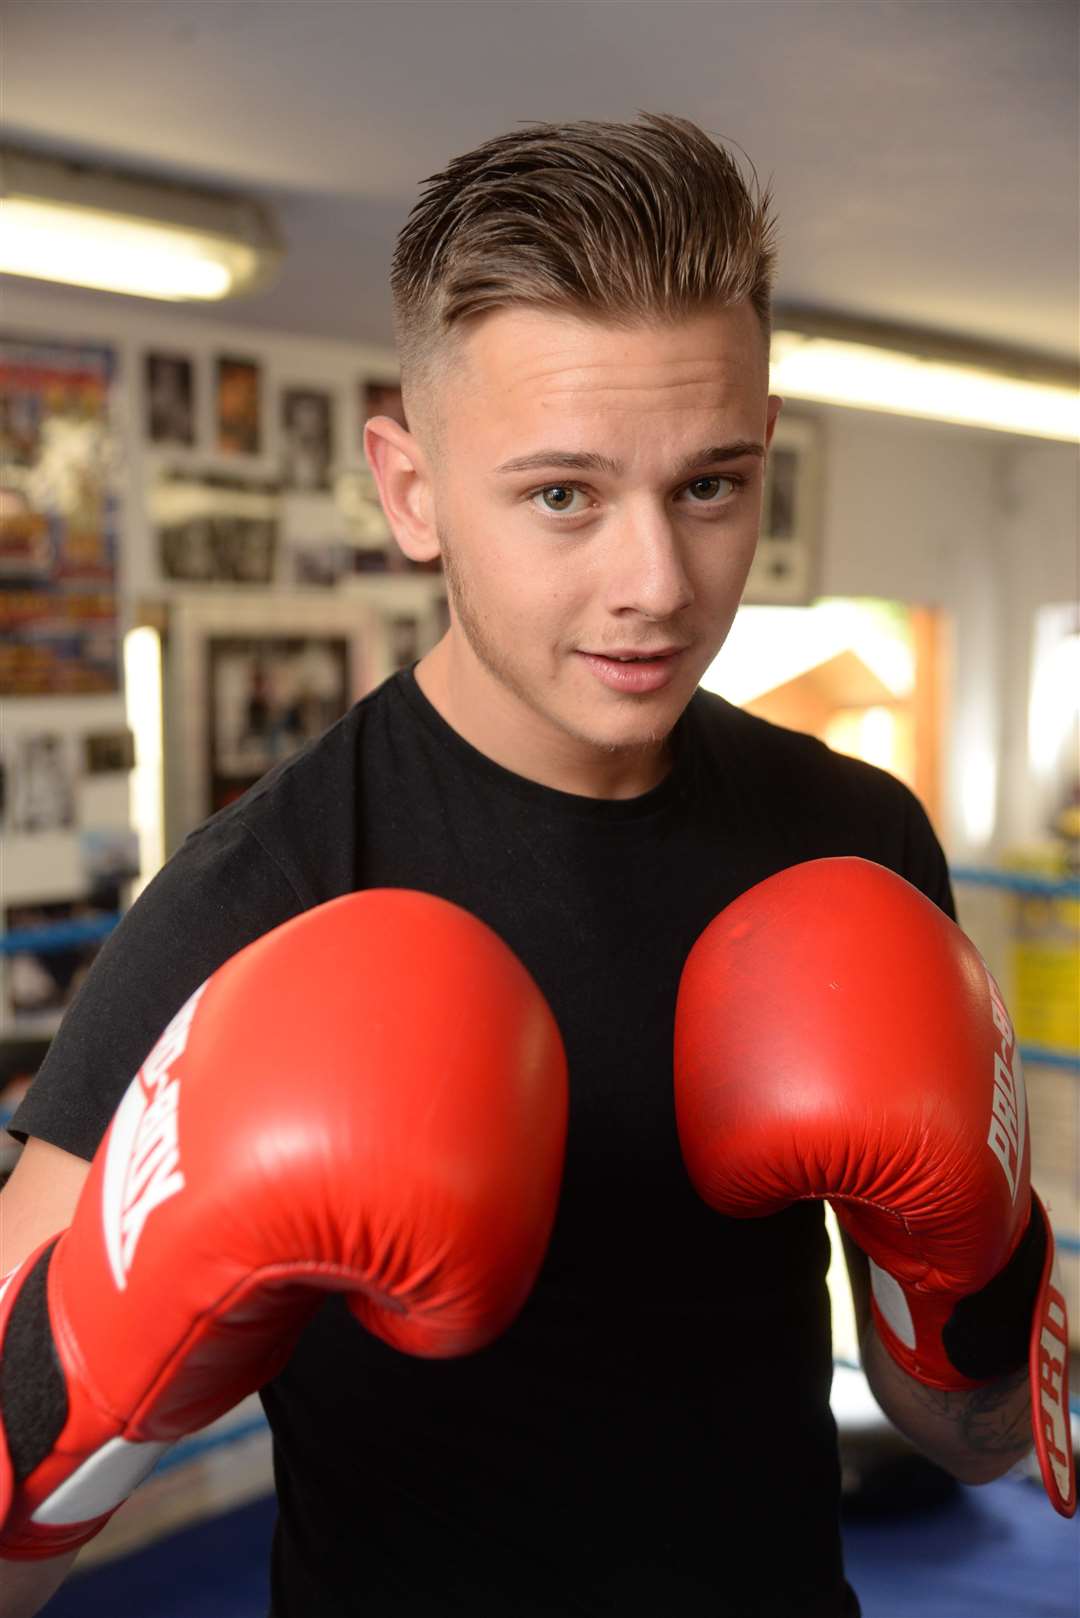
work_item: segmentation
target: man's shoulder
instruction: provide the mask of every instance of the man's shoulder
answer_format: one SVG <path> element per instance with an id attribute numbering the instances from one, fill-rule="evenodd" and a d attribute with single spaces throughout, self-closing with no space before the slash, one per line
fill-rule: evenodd
<path id="1" fill-rule="evenodd" d="M 695 694 L 694 707 L 700 718 L 701 733 L 710 752 L 745 770 L 759 771 L 770 776 L 788 776 L 793 789 L 813 787 L 841 791 L 878 792 L 899 804 L 912 795 L 896 776 L 863 760 L 837 752 L 811 734 L 780 725 L 737 707 L 717 694 L 701 689 Z"/>
<path id="2" fill-rule="evenodd" d="M 772 839 L 788 861 L 851 854 L 877 861 L 911 880 L 951 914 L 952 903 L 944 856 L 925 809 L 915 792 L 897 776 L 867 761 L 836 752 L 811 734 L 789 729 L 737 708 L 713 693 L 700 691 L 693 701 L 705 752 L 718 792 L 726 782 L 728 801 L 737 801 L 746 823 L 754 826 L 756 835 Z"/>
<path id="3" fill-rule="evenodd" d="M 810 734 L 778 725 L 737 706 L 717 693 L 700 686 L 693 696 L 691 707 L 708 745 L 730 749 L 736 745 L 746 754 L 768 758 L 809 756 L 824 748 L 823 744 Z"/>

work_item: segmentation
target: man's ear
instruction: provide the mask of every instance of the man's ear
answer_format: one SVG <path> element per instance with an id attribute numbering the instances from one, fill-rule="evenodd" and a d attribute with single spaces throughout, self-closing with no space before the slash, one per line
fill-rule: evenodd
<path id="1" fill-rule="evenodd" d="M 424 455 L 416 438 L 389 416 L 370 417 L 365 423 L 363 436 L 364 452 L 376 481 L 382 506 L 393 536 L 405 556 L 416 562 L 427 562 L 440 555 L 430 481 Z"/>

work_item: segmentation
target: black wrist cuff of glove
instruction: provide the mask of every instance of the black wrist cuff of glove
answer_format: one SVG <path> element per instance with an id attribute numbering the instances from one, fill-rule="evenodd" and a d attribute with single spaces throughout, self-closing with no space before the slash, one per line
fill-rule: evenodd
<path id="1" fill-rule="evenodd" d="M 1028 1226 L 1006 1267 L 981 1290 L 959 1301 L 942 1331 L 942 1341 L 950 1361 L 961 1374 L 977 1381 L 990 1381 L 1014 1372 L 1027 1365 L 1035 1306 L 1045 1261 L 1047 1234 L 1044 1217 L 1033 1200 Z"/>
<path id="2" fill-rule="evenodd" d="M 48 1269 L 55 1246 L 55 1240 L 39 1257 L 29 1275 L 25 1277 L 11 1311 L 0 1351 L 0 1408 L 15 1482 L 20 1484 L 53 1449 L 67 1420 L 68 1404 L 64 1378 L 52 1336 L 46 1292 Z"/>

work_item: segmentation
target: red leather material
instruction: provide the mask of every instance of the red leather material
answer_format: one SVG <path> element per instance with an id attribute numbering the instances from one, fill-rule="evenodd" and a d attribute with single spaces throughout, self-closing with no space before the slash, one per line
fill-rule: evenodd
<path id="1" fill-rule="evenodd" d="M 728 1217 L 760 1217 L 802 1198 L 828 1198 L 840 1222 L 872 1261 L 875 1324 L 888 1349 L 910 1375 L 934 1387 L 964 1389 L 978 1385 L 955 1370 L 940 1334 L 959 1298 L 978 1292 L 1004 1268 L 1026 1229 L 1031 1208 L 1030 1155 L 1022 1065 L 1000 992 L 973 944 L 936 906 L 896 874 L 863 859 L 833 857 L 790 867 L 744 893 L 706 928 L 689 955 L 680 984 L 675 1031 L 675 1101 L 681 1145 L 691 1181 L 705 1201 Z"/>
<path id="2" fill-rule="evenodd" d="M 136 1444 L 173 1440 L 210 1422 L 279 1372 L 326 1290 L 343 1291 L 358 1323 L 405 1353 L 436 1358 L 473 1352 L 501 1334 L 522 1307 L 543 1259 L 556 1211 L 568 1110 L 565 1056 L 552 1013 L 525 967 L 487 926 L 442 898 L 405 890 L 375 890 L 349 896 L 307 912 L 254 942 L 215 973 L 171 1023 L 128 1090 L 91 1168 L 72 1223 L 53 1254 L 48 1277 L 49 1321 L 68 1384 L 69 1418 L 53 1453 L 16 1489 L 0 1539 L 4 1556 L 51 1555 L 85 1541 L 78 1524 L 35 1525 L 30 1519 L 77 1469 L 117 1436 Z"/>

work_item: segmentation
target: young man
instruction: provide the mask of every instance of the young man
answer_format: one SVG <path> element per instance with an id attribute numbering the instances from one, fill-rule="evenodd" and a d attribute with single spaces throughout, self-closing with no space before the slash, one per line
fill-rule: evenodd
<path id="1" fill-rule="evenodd" d="M 408 431 L 384 416 L 368 421 L 364 443 L 396 541 L 412 559 L 443 558 L 452 626 L 426 658 L 387 681 L 319 740 L 190 837 L 112 937 L 13 1125 L 30 1143 L 9 1189 L 19 1257 L 62 1222 L 29 1212 L 46 1171 L 76 1185 L 130 1079 L 170 1016 L 224 960 L 293 915 L 361 888 L 406 888 L 446 898 L 486 922 L 528 969 L 552 1009 L 567 1050 L 571 1111 L 564 1178 L 548 1257 L 519 1318 L 484 1352 L 450 1361 L 411 1360 L 359 1329 L 339 1294 L 329 1296 L 261 1396 L 273 1429 L 279 1512 L 271 1569 L 274 1618 L 665 1614 L 665 1618 L 840 1618 L 859 1610 L 842 1572 L 824 1231 L 820 1203 L 801 1201 L 770 1217 L 724 1220 L 695 1195 L 682 1160 L 672 1097 L 672 1049 L 679 976 L 696 939 L 724 907 L 771 874 L 823 856 L 858 856 L 896 872 L 952 916 L 945 860 L 919 803 L 894 778 L 749 717 L 697 688 L 734 618 L 756 543 L 765 460 L 782 402 L 768 393 L 769 300 L 774 261 L 768 197 L 753 198 L 726 153 L 686 120 L 647 115 L 636 125 L 536 126 L 485 144 L 434 177 L 398 241 L 393 284 Z M 866 1325 L 863 1351 L 879 1397 L 929 1454 L 970 1482 L 999 1475 L 1029 1448 L 1026 1380 L 1014 1370 L 969 1394 L 937 1393 L 904 1373 Z M 867 1315 L 867 1260 L 850 1247 L 856 1295 Z M 431 959 L 423 931 L 414 940 L 418 982 Z"/>

